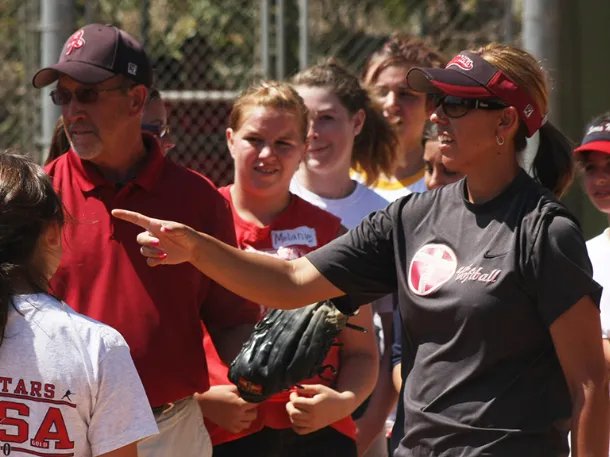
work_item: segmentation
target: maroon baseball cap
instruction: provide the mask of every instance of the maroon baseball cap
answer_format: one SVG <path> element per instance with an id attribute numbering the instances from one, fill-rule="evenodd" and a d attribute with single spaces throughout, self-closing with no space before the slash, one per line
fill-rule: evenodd
<path id="1" fill-rule="evenodd" d="M 97 84 L 117 75 L 123 75 L 137 83 L 150 87 L 152 83 L 152 69 L 148 58 L 142 46 L 130 35 L 114 26 L 97 24 L 90 24 L 75 32 L 65 43 L 58 61 L 55 65 L 39 70 L 33 78 L 33 85 L 37 88 L 42 88 L 56 81 L 60 74 L 64 74 L 77 81 L 84 84 Z"/>
<path id="2" fill-rule="evenodd" d="M 416 92 L 435 93 L 442 93 L 463 98 L 480 99 L 498 99 L 507 105 L 516 107 L 520 117 L 526 125 L 528 132 L 527 136 L 531 137 L 546 121 L 545 116 L 526 92 L 524 91 L 502 71 L 475 53 L 463 51 L 452 59 L 445 68 L 412 68 L 407 75 L 407 85 Z"/>
<path id="3" fill-rule="evenodd" d="M 587 126 L 587 130 L 580 146 L 574 150 L 575 153 L 579 153 L 589 151 L 594 152 L 599 151 L 610 155 L 610 121 L 606 120 L 597 120 Z"/>

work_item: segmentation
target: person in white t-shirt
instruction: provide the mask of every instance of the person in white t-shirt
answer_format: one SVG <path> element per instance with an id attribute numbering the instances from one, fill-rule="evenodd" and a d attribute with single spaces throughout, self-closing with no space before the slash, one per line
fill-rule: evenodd
<path id="1" fill-rule="evenodd" d="M 370 188 L 350 178 L 350 167 L 366 171 L 367 185 L 373 185 L 381 174 L 389 172 L 393 169 L 397 145 L 397 138 L 393 129 L 357 78 L 336 62 L 329 61 L 311 67 L 296 75 L 292 81 L 297 91 L 304 101 L 310 113 L 309 143 L 305 158 L 291 182 L 290 191 L 307 201 L 341 218 L 343 226 L 349 229 L 356 227 L 370 213 L 385 208 L 389 202 Z M 386 418 L 396 401 L 391 382 L 390 351 L 384 351 L 385 346 L 390 348 L 393 304 L 392 295 L 372 303 L 381 351 L 383 355 L 377 385 L 371 399 L 354 413 L 358 427 L 358 447 L 361 455 L 369 447 L 366 457 L 387 457 L 387 445 L 383 433 Z"/>
<path id="2" fill-rule="evenodd" d="M 396 130 L 400 143 L 398 151 L 396 165 L 390 173 L 383 173 L 372 188 L 390 202 L 413 192 L 425 192 L 423 149 L 421 142 L 426 124 L 434 109 L 431 97 L 425 94 L 412 91 L 407 85 L 406 74 L 413 67 L 444 67 L 447 62 L 444 56 L 421 40 L 401 33 L 396 33 L 389 38 L 380 49 L 373 53 L 366 62 L 361 79 L 362 83 L 372 89 L 373 96 L 382 104 L 383 113 Z M 356 179 L 362 180 L 366 179 L 366 171 L 356 169 L 353 175 Z"/>
<path id="3" fill-rule="evenodd" d="M 594 119 L 587 127 L 586 133 L 580 146 L 575 149 L 575 156 L 582 169 L 585 189 L 591 201 L 598 210 L 610 216 L 610 111 Z M 605 339 L 605 347 L 606 357 L 610 364 L 610 309 L 610 295 L 607 291 L 610 286 L 610 229 L 606 228 L 602 233 L 587 242 L 588 253 L 593 265 L 594 278 L 604 289 L 601 301 L 602 332 Z"/>
<path id="4" fill-rule="evenodd" d="M 40 167 L 25 157 L 13 152 L 0 152 L 0 448 L 4 455 L 137 457 L 137 441 L 157 433 L 157 427 L 125 340 L 116 330 L 77 313 L 47 292 L 48 282 L 61 262 L 62 246 L 63 206 L 48 177 Z"/>
<path id="5" fill-rule="evenodd" d="M 584 186 L 591 201 L 597 209 L 610 217 L 610 111 L 594 119 L 587 127 L 585 135 L 580 146 L 575 149 L 575 156 L 581 167 L 584 180 Z M 600 306 L 604 354 L 609 367 L 610 364 L 610 228 L 606 228 L 603 232 L 586 243 L 587 249 L 593 268 L 593 277 L 603 288 Z"/>

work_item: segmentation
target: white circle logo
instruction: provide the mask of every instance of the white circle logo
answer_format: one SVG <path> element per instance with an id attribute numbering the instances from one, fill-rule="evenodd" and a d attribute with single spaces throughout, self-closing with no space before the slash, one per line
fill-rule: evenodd
<path id="1" fill-rule="evenodd" d="M 453 250 L 447 246 L 442 244 L 427 244 L 420 248 L 415 254 L 410 264 L 408 274 L 408 284 L 411 291 L 417 295 L 424 296 L 431 294 L 437 290 L 452 278 L 457 268 L 457 258 Z"/>

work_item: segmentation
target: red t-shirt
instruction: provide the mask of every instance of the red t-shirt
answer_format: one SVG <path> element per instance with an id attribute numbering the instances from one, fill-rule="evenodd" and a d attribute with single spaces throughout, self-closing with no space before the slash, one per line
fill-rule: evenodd
<path id="1" fill-rule="evenodd" d="M 45 167 L 71 218 L 64 226 L 64 251 L 60 267 L 51 282 L 53 292 L 77 311 L 113 327 L 125 337 L 152 406 L 158 406 L 209 389 L 206 360 L 201 341 L 203 337 L 200 321 L 202 317 L 210 328 L 227 328 L 235 325 L 257 322 L 259 309 L 218 285 L 189 264 L 149 268 L 135 238 L 142 228 L 112 217 L 110 211 L 114 208 L 134 210 L 155 218 L 179 221 L 235 246 L 235 234 L 230 211 L 227 202 L 207 179 L 164 158 L 157 140 L 145 134 L 148 155 L 146 162 L 135 178 L 120 188 L 103 178 L 94 165 L 81 159 L 71 150 Z"/>
<path id="2" fill-rule="evenodd" d="M 266 227 L 259 227 L 240 218 L 233 206 L 229 186 L 219 189 L 232 206 L 238 247 L 247 251 L 255 251 L 263 254 L 276 256 L 288 260 L 298 258 L 332 241 L 338 234 L 341 223 L 340 219 L 293 194 L 289 206 Z M 290 392 L 281 392 L 259 405 L 257 418 L 250 428 L 239 434 L 233 434 L 209 421 L 205 421 L 214 446 L 257 432 L 264 427 L 279 429 L 291 428 L 291 424 L 285 406 L 289 399 Z M 228 368 L 220 360 L 206 331 L 204 338 L 204 345 L 209 368 L 210 385 L 226 385 L 231 383 L 228 379 Z M 356 436 L 356 426 L 349 416 L 331 426 L 355 440 Z M 331 381 L 323 380 L 318 375 L 300 384 L 320 384 L 332 386 L 336 377 L 328 369 L 322 375 Z M 339 370 L 340 362 L 340 348 L 333 346 L 324 362 Z"/>

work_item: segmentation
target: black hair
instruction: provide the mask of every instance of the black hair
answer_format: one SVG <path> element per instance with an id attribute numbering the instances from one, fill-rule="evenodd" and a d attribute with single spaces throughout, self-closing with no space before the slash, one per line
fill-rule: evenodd
<path id="1" fill-rule="evenodd" d="M 569 139 L 557 128 L 551 122 L 546 121 L 539 130 L 539 145 L 532 164 L 533 177 L 544 187 L 550 190 L 556 198 L 562 197 L 573 181 L 575 170 L 575 164 L 572 152 L 573 146 Z M 520 121 L 519 128 L 515 137 L 515 148 L 518 153 L 522 153 L 527 145 L 526 135 L 527 129 L 524 122 Z"/>
<path id="2" fill-rule="evenodd" d="M 431 140 L 436 142 L 438 139 L 438 125 L 429 121 L 427 121 L 422 137 L 422 147 L 426 148 L 425 147 L 426 143 Z"/>
<path id="3" fill-rule="evenodd" d="M 19 285 L 27 285 L 29 289 L 43 293 L 47 293 L 47 281 L 42 271 L 35 265 L 34 258 L 40 237 L 46 227 L 52 222 L 63 226 L 65 219 L 63 208 L 60 198 L 54 190 L 51 180 L 41 167 L 25 156 L 15 151 L 7 150 L 0 153 L 0 344 L 2 343 L 8 319 L 9 308 Z"/>

